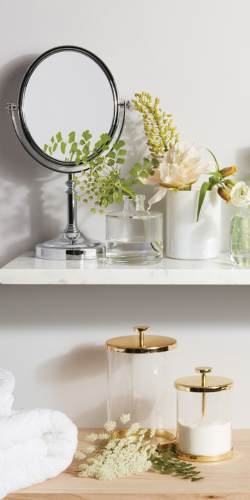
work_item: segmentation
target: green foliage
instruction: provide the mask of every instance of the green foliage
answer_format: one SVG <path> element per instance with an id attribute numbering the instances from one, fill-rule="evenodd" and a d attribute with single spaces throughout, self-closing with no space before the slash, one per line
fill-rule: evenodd
<path id="1" fill-rule="evenodd" d="M 199 217 L 202 206 L 208 189 L 210 188 L 210 183 L 208 182 L 204 182 L 201 187 L 200 190 L 198 203 L 197 218 L 197 222 L 199 219 Z"/>
<path id="2" fill-rule="evenodd" d="M 138 162 L 134 164 L 129 173 L 130 173 L 131 177 L 134 177 L 135 179 L 136 180 L 146 178 L 153 174 L 154 170 L 152 166 L 152 162 L 149 159 L 145 158 L 144 158 L 142 162 L 143 163 Z"/>
<path id="3" fill-rule="evenodd" d="M 234 186 L 235 182 L 227 177 L 234 175 L 237 171 L 237 167 L 233 166 L 221 169 L 220 168 L 218 161 L 216 157 L 212 151 L 209 148 L 208 151 L 212 157 L 215 163 L 216 170 L 210 176 L 207 182 L 203 183 L 200 189 L 198 204 L 197 213 L 197 222 L 199 219 L 200 213 L 208 190 L 209 192 L 216 186 L 218 194 L 226 201 L 230 201 L 230 189 Z"/>
<path id="4" fill-rule="evenodd" d="M 135 109 L 141 113 L 143 118 L 144 128 L 147 139 L 148 146 L 151 154 L 152 160 L 158 163 L 161 158 L 168 149 L 178 142 L 178 134 L 173 124 L 172 115 L 168 114 L 160 108 L 160 102 L 157 96 L 154 100 L 148 92 L 135 93 L 135 99 L 132 101 L 135 107 Z"/>
<path id="5" fill-rule="evenodd" d="M 92 145 L 92 133 L 88 130 L 84 130 L 78 139 L 76 133 L 72 130 L 65 139 L 60 131 L 50 138 L 50 143 L 44 145 L 44 151 L 53 156 L 58 147 L 64 156 L 63 160 L 67 162 L 72 162 L 78 165 L 82 165 L 82 171 L 80 175 L 75 177 L 78 193 L 77 199 L 82 201 L 83 203 L 91 205 L 90 209 L 91 213 L 101 212 L 114 202 L 121 203 L 125 194 L 134 197 L 135 193 L 132 186 L 137 182 L 136 175 L 125 176 L 122 172 L 122 167 L 126 160 L 127 151 L 124 149 L 125 143 L 123 140 L 118 140 L 114 145 L 111 151 L 109 151 L 109 145 L 111 138 L 107 133 L 103 133 L 96 142 Z"/>
<path id="6" fill-rule="evenodd" d="M 159 473 L 164 474 L 170 475 L 184 479 L 188 479 L 192 481 L 197 481 L 203 479 L 199 470 L 194 466 L 190 463 L 185 462 L 179 459 L 176 453 L 176 448 L 175 444 L 169 444 L 167 445 L 159 445 L 156 450 L 156 451 L 150 458 L 152 465 L 153 470 Z"/>

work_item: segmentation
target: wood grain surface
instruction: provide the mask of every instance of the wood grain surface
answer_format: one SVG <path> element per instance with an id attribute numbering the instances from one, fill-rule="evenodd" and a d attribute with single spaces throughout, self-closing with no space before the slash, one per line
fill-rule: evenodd
<path id="1" fill-rule="evenodd" d="M 236 430 L 234 434 L 234 445 L 235 451 L 233 459 L 223 462 L 198 465 L 204 476 L 204 480 L 197 482 L 192 482 L 154 473 L 146 473 L 140 476 L 112 481 L 101 481 L 90 479 L 80 478 L 76 476 L 77 465 L 75 461 L 68 470 L 59 476 L 40 484 L 7 496 L 6 500 L 175 500 L 210 499 L 237 500 L 250 500 L 250 430 Z M 83 444 L 85 431 L 81 431 L 79 443 Z"/>

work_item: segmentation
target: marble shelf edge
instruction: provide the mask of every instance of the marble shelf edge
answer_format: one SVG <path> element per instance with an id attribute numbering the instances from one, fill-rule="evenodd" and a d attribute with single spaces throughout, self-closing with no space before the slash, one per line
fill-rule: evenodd
<path id="1" fill-rule="evenodd" d="M 83 263 L 76 261 L 48 261 L 36 258 L 30 252 L 16 258 L 0 269 L 0 284 L 5 285 L 124 285 L 244 285 L 250 285 L 250 269 L 242 269 L 233 266 L 227 256 L 222 254 L 218 259 L 207 261 L 180 261 L 172 259 L 165 259 L 160 263 L 152 265 L 142 266 L 112 265 L 90 261 Z"/>

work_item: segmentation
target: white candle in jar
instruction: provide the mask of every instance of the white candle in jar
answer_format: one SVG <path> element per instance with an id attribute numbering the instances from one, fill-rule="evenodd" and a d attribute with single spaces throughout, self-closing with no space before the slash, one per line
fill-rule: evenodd
<path id="1" fill-rule="evenodd" d="M 177 447 L 182 452 L 191 455 L 213 456 L 225 454 L 230 451 L 232 447 L 231 422 L 225 421 L 226 422 L 218 421 L 210 422 L 205 419 L 201 419 L 198 423 L 188 425 L 178 421 L 177 432 Z"/>

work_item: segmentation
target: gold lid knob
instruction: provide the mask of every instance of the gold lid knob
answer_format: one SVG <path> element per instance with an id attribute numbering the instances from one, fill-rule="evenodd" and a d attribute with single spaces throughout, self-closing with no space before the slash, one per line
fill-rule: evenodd
<path id="1" fill-rule="evenodd" d="M 144 336 L 145 332 L 149 331 L 149 326 L 143 325 L 138 325 L 140 326 L 136 326 L 132 329 L 138 333 L 139 337 L 139 344 L 142 349 L 144 346 Z"/>
<path id="2" fill-rule="evenodd" d="M 196 367 L 195 370 L 197 373 L 206 374 L 212 372 L 212 368 L 210 367 Z"/>
<path id="3" fill-rule="evenodd" d="M 212 368 L 210 367 L 197 367 L 196 366 L 195 371 L 201 374 L 201 387 L 204 388 L 206 387 L 206 375 L 212 371 Z M 203 393 L 202 411 L 202 415 L 204 416 L 205 412 L 205 393 Z"/>

